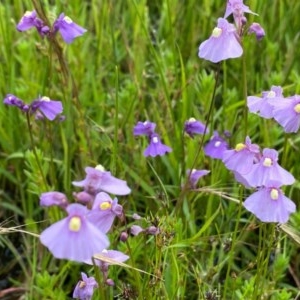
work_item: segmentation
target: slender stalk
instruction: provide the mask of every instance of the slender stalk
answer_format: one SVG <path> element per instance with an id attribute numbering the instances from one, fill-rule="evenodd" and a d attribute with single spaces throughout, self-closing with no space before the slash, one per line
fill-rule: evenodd
<path id="1" fill-rule="evenodd" d="M 41 176 L 43 181 L 45 190 L 46 190 L 47 186 L 47 182 L 43 172 L 41 164 L 38 156 L 36 150 L 34 143 L 34 141 L 32 131 L 32 127 L 30 121 L 30 112 L 27 112 L 26 114 L 27 124 L 29 132 L 30 139 L 33 153 L 35 157 L 40 173 Z"/>
<path id="2" fill-rule="evenodd" d="M 200 155 L 203 148 L 205 136 L 207 132 L 208 126 L 212 117 L 214 107 L 216 91 L 218 86 L 221 66 L 220 62 L 217 67 L 217 69 L 215 73 L 215 83 L 209 109 L 208 114 L 206 119 L 204 132 L 200 141 L 200 143 L 193 162 L 189 173 L 185 183 L 182 189 L 175 207 L 175 214 L 177 214 L 182 205 L 183 200 L 185 195 L 189 188 L 189 181 L 192 171 L 195 167 L 199 158 Z M 210 129 L 213 130 L 213 128 Z"/>
<path id="3" fill-rule="evenodd" d="M 244 113 L 243 111 L 244 119 L 244 137 L 245 139 L 248 134 L 248 116 L 247 97 L 247 77 L 246 62 L 246 58 L 245 49 L 243 49 L 244 53 L 242 57 L 242 78 L 243 90 L 244 106 Z"/>
<path id="4" fill-rule="evenodd" d="M 235 223 L 235 227 L 233 232 L 232 235 L 231 248 L 229 254 L 229 259 L 227 263 L 227 267 L 226 278 L 224 286 L 223 299 L 228 299 L 227 295 L 226 295 L 228 287 L 228 283 L 230 279 L 229 280 L 231 268 L 232 264 L 233 266 L 234 255 L 237 238 L 237 234 L 239 231 L 239 227 L 242 210 L 243 204 L 243 196 L 244 188 L 242 187 L 240 191 L 240 200 L 238 208 L 238 211 Z"/>

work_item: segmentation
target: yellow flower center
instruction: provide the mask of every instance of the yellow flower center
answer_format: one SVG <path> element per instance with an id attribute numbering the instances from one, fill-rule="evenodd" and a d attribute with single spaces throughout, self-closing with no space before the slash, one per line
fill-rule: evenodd
<path id="1" fill-rule="evenodd" d="M 235 148 L 235 151 L 239 152 L 240 151 L 246 148 L 246 145 L 242 143 L 238 143 Z"/>
<path id="2" fill-rule="evenodd" d="M 277 200 L 279 196 L 279 194 L 278 190 L 273 188 L 270 193 L 270 196 L 272 200 Z"/>
<path id="3" fill-rule="evenodd" d="M 212 35 L 213 37 L 218 38 L 222 33 L 222 29 L 217 27 L 216 26 L 213 30 Z"/>
<path id="4" fill-rule="evenodd" d="M 269 158 L 265 158 L 263 162 L 263 166 L 268 167 L 272 166 L 272 164 L 273 164 L 271 159 Z"/>
<path id="5" fill-rule="evenodd" d="M 76 232 L 78 232 L 80 230 L 81 226 L 81 218 L 80 218 L 76 216 L 75 216 L 71 218 L 69 222 L 69 230 Z"/>
<path id="6" fill-rule="evenodd" d="M 41 101 L 44 101 L 49 102 L 50 100 L 50 98 L 45 96 L 44 95 L 41 99 Z"/>
<path id="7" fill-rule="evenodd" d="M 298 103 L 294 108 L 294 110 L 296 113 L 300 113 L 300 103 Z"/>
<path id="8" fill-rule="evenodd" d="M 66 15 L 63 19 L 66 23 L 71 24 L 73 22 L 72 19 L 67 16 Z"/>
<path id="9" fill-rule="evenodd" d="M 30 11 L 26 11 L 24 15 L 26 17 L 30 17 L 32 14 L 32 12 Z"/>
<path id="10" fill-rule="evenodd" d="M 196 120 L 196 119 L 192 117 L 187 121 L 190 122 L 195 122 Z"/>
<path id="11" fill-rule="evenodd" d="M 274 91 L 269 91 L 267 95 L 267 98 L 274 98 L 276 95 Z"/>
<path id="12" fill-rule="evenodd" d="M 79 288 L 82 289 L 86 287 L 86 283 L 84 281 L 80 281 Z"/>
<path id="13" fill-rule="evenodd" d="M 110 209 L 112 205 L 111 204 L 110 202 L 106 201 L 104 203 L 103 201 L 100 205 L 100 210 L 106 210 Z"/>

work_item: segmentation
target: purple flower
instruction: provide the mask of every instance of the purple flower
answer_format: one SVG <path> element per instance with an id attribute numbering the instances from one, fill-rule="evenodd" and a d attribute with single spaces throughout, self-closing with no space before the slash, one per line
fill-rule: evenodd
<path id="1" fill-rule="evenodd" d="M 253 23 L 249 28 L 248 32 L 249 34 L 254 33 L 256 35 L 256 39 L 259 41 L 265 36 L 265 32 L 264 30 L 259 23 Z"/>
<path id="2" fill-rule="evenodd" d="M 267 222 L 286 223 L 288 220 L 291 213 L 295 212 L 296 208 L 295 204 L 288 198 L 284 196 L 283 192 L 280 188 L 280 183 L 273 181 L 269 181 L 269 182 L 247 198 L 244 203 L 244 207 L 251 212 L 259 219 L 263 222 Z"/>
<path id="3" fill-rule="evenodd" d="M 29 105 L 27 105 L 20 99 L 15 96 L 16 95 L 11 94 L 7 94 L 4 99 L 3 103 L 10 106 L 14 106 L 20 109 L 24 112 L 27 112 L 29 109 Z"/>
<path id="4" fill-rule="evenodd" d="M 244 174 L 248 173 L 251 169 L 254 163 L 254 158 L 260 152 L 259 150 L 259 146 L 255 144 L 251 144 L 251 140 L 247 135 L 245 142 L 246 143 L 238 143 L 234 149 L 224 151 L 223 156 L 223 162 L 227 168 L 228 169 L 239 173 Z"/>
<path id="5" fill-rule="evenodd" d="M 262 97 L 250 96 L 247 97 L 247 105 L 251 113 L 256 113 L 260 116 L 264 118 L 269 119 L 273 117 L 274 104 L 275 106 L 279 103 L 282 102 L 284 98 L 282 92 L 282 88 L 279 86 L 272 86 L 270 91 L 266 91 L 262 92 Z"/>
<path id="6" fill-rule="evenodd" d="M 78 25 L 72 21 L 69 17 L 64 15 L 64 13 L 61 13 L 57 20 L 55 21 L 53 25 L 54 33 L 58 31 L 59 31 L 64 41 L 69 44 L 73 42 L 74 38 L 75 38 L 84 34 L 87 30 Z"/>
<path id="7" fill-rule="evenodd" d="M 31 105 L 31 112 L 36 113 L 38 109 L 45 117 L 51 121 L 55 119 L 58 115 L 62 113 L 63 109 L 63 107 L 61 101 L 56 101 L 44 96 L 45 97 L 41 97 L 38 99 L 33 101 Z"/>
<path id="8" fill-rule="evenodd" d="M 95 195 L 102 191 L 113 194 L 118 195 L 128 195 L 131 191 L 127 185 L 126 181 L 121 180 L 111 175 L 111 173 L 103 170 L 105 169 L 99 165 L 95 168 L 89 167 L 85 167 L 86 177 L 83 181 L 75 181 L 71 183 L 75 186 L 82 187 L 86 190 L 85 191 L 93 195 Z"/>
<path id="9" fill-rule="evenodd" d="M 39 33 L 42 37 L 48 34 L 49 32 L 49 27 L 44 24 L 42 20 L 38 18 L 35 10 L 33 11 L 29 11 L 25 12 L 25 13 L 18 24 L 17 25 L 17 30 L 22 31 L 20 32 L 25 31 L 34 27 L 38 30 Z"/>
<path id="10" fill-rule="evenodd" d="M 295 179 L 292 174 L 291 174 L 280 166 L 277 162 L 278 160 L 278 154 L 277 150 L 265 148 L 263 151 L 263 154 L 259 162 L 253 165 L 251 171 L 246 174 L 241 174 L 245 179 L 251 187 L 256 187 L 265 186 L 271 181 L 276 181 L 282 185 L 289 185 L 294 183 Z"/>
<path id="11" fill-rule="evenodd" d="M 244 14 L 245 13 L 250 13 L 256 15 L 258 15 L 257 14 L 251 11 L 248 6 L 247 6 L 243 4 L 243 0 L 228 0 L 225 13 L 224 18 L 226 18 L 230 15 L 233 14 L 234 19 L 237 26 L 239 27 L 243 24 Z"/>
<path id="12" fill-rule="evenodd" d="M 110 229 L 116 216 L 121 217 L 123 214 L 123 207 L 118 204 L 118 200 L 116 197 L 113 201 L 108 194 L 103 192 L 99 192 L 96 197 L 92 209 L 88 214 L 88 220 L 104 233 L 107 233 Z"/>
<path id="13" fill-rule="evenodd" d="M 89 259 L 95 254 L 100 252 L 109 246 L 109 241 L 106 235 L 102 232 L 86 219 L 87 209 L 86 207 L 75 203 L 76 204 L 71 204 L 65 209 L 68 213 L 67 217 L 53 224 L 41 233 L 40 238 L 41 243 L 48 248 L 55 258 L 62 259 L 66 259 L 79 262 L 84 262 Z"/>
<path id="14" fill-rule="evenodd" d="M 205 145 L 204 149 L 204 153 L 208 156 L 212 158 L 219 159 L 223 159 L 223 155 L 224 151 L 228 150 L 228 144 L 224 139 L 220 137 L 217 131 L 215 131 L 209 142 Z"/>
<path id="15" fill-rule="evenodd" d="M 40 205 L 43 206 L 47 207 L 52 206 L 59 206 L 63 208 L 66 208 L 68 205 L 69 204 L 66 195 L 60 192 L 52 191 L 54 192 L 46 192 L 41 194 L 40 199 Z"/>
<path id="16" fill-rule="evenodd" d="M 140 135 L 144 135 L 151 136 L 154 132 L 156 125 L 156 124 L 149 121 L 144 121 L 146 122 L 138 122 L 137 125 L 134 126 L 133 133 L 136 136 Z"/>
<path id="17" fill-rule="evenodd" d="M 184 127 L 184 131 L 192 138 L 193 138 L 195 134 L 204 134 L 205 130 L 205 125 L 199 121 L 198 121 L 194 118 L 190 118 L 189 120 L 185 122 Z M 208 132 L 207 130 L 206 132 Z"/>
<path id="18" fill-rule="evenodd" d="M 189 181 L 190 185 L 192 188 L 196 188 L 196 186 L 200 178 L 206 175 L 211 172 L 208 170 L 202 170 L 192 169 L 194 170 L 189 170 L 188 169 L 187 174 L 189 177 Z"/>
<path id="19" fill-rule="evenodd" d="M 98 256 L 96 254 L 95 259 L 96 264 L 100 267 L 100 268 L 102 272 L 107 272 L 108 266 L 114 264 L 114 262 L 119 263 L 121 263 L 129 259 L 129 256 L 119 251 L 113 250 L 108 250 L 104 249 Z M 93 264 L 92 261 L 93 260 L 90 260 L 85 263 L 89 264 Z M 107 260 L 104 258 L 108 258 Z M 100 258 L 104 257 L 103 258 L 103 259 Z"/>
<path id="20" fill-rule="evenodd" d="M 130 233 L 135 236 L 139 235 L 141 232 L 144 232 L 144 230 L 141 226 L 137 225 L 132 225 L 130 229 Z"/>
<path id="21" fill-rule="evenodd" d="M 76 286 L 73 293 L 73 298 L 79 299 L 82 300 L 91 300 L 93 295 L 94 289 L 98 287 L 98 283 L 96 281 L 94 277 L 87 277 L 87 275 L 86 274 L 82 272 L 81 275 L 82 276 L 82 280 L 79 281 Z"/>
<path id="22" fill-rule="evenodd" d="M 289 133 L 290 132 L 296 132 L 299 130 L 300 122 L 300 96 L 298 95 L 294 95 L 294 96 L 286 98 L 279 102 L 274 103 L 273 114 L 274 119 L 283 127 L 285 132 Z"/>
<path id="23" fill-rule="evenodd" d="M 149 135 L 150 143 L 146 149 L 145 148 L 144 155 L 146 157 L 150 156 L 154 157 L 160 155 L 158 156 L 162 156 L 169 152 L 173 151 L 172 150 L 171 148 L 161 143 L 161 141 L 159 135 L 155 133 L 153 133 L 150 137 Z"/>
<path id="24" fill-rule="evenodd" d="M 198 55 L 199 57 L 212 62 L 216 63 L 226 59 L 239 57 L 243 54 L 243 50 L 237 38 L 236 28 L 225 19 L 219 17 L 217 27 L 215 27 L 210 38 L 202 43 L 200 45 Z"/>

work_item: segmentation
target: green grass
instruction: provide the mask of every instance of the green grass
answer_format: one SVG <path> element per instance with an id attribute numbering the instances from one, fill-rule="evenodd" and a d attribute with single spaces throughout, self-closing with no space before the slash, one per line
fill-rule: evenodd
<path id="1" fill-rule="evenodd" d="M 112 248 L 127 253 L 130 257 L 127 265 L 143 270 L 151 275 L 119 266 L 110 266 L 109 276 L 116 282 L 114 287 L 105 286 L 95 292 L 94 299 L 203 299 L 297 299 L 299 295 L 299 244 L 289 234 L 273 224 L 263 224 L 243 208 L 242 201 L 251 193 L 238 184 L 220 161 L 215 161 L 204 155 L 199 135 L 194 140 L 183 134 L 183 123 L 192 116 L 202 121 L 207 120 L 214 91 L 217 65 L 199 59 L 197 55 L 199 44 L 208 38 L 218 19 L 224 15 L 225 1 L 138 0 L 42 1 L 3 0 L 0 4 L 0 92 L 2 99 L 10 92 L 28 103 L 40 95 L 63 101 L 65 122 L 46 122 L 30 120 L 32 140 L 30 136 L 26 116 L 15 108 L 0 104 L 0 256 L 4 258 L 0 263 L 0 293 L 10 287 L 21 288 L 25 299 L 69 299 L 82 271 L 94 277 L 96 272 L 91 266 L 55 259 L 36 237 L 25 232 L 38 233 L 65 215 L 59 209 L 43 209 L 39 205 L 39 194 L 52 190 L 64 192 L 72 202 L 72 181 L 84 179 L 84 167 L 101 164 L 119 178 L 126 180 L 133 192 L 128 196 L 118 198 L 126 213 L 126 221 L 118 221 L 109 235 Z M 299 77 L 300 57 L 298 29 L 300 1 L 246 1 L 246 5 L 260 16 L 247 15 L 248 21 L 261 23 L 266 32 L 266 37 L 258 43 L 253 35 L 243 38 L 244 57 L 221 63 L 211 123 L 218 132 L 231 131 L 230 146 L 243 141 L 246 131 L 254 143 L 280 151 L 280 163 L 298 179 L 300 172 L 298 134 L 285 134 L 277 123 L 248 113 L 247 124 L 244 116 L 245 95 L 257 95 L 275 85 L 283 86 L 285 96 L 300 93 Z M 56 45 L 40 37 L 34 29 L 20 33 L 15 27 L 25 11 L 33 9 L 33 3 L 42 7 L 51 23 L 62 11 L 89 31 L 67 46 L 58 35 Z M 148 142 L 143 137 L 135 138 L 132 131 L 136 122 L 146 120 L 155 122 L 165 144 L 172 146 L 173 152 L 163 157 L 145 158 L 142 153 Z M 129 238 L 125 244 L 119 241 L 119 234 L 137 222 L 131 217 L 134 212 L 144 217 L 138 224 L 144 227 L 152 225 L 159 226 L 160 232 L 157 236 L 143 235 Z M 201 179 L 198 191 L 181 192 L 187 179 L 186 172 L 193 166 L 198 169 L 209 169 L 211 174 Z M 299 206 L 299 181 L 292 186 L 284 187 L 285 194 Z M 300 215 L 297 211 L 291 217 L 289 225 L 296 229 L 300 227 Z M 5 230 L 20 225 L 23 232 Z"/>

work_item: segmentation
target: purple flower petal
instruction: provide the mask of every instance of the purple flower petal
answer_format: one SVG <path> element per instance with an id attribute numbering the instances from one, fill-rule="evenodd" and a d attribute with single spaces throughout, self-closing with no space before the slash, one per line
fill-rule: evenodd
<path id="1" fill-rule="evenodd" d="M 150 139 L 150 143 L 146 149 L 144 151 L 144 155 L 145 157 L 150 156 L 154 157 L 158 156 L 162 156 L 169 152 L 173 151 L 172 150 L 171 148 L 167 146 L 162 143 L 158 134 L 154 133 L 148 138 Z"/>
<path id="2" fill-rule="evenodd" d="M 63 208 L 66 208 L 68 205 L 68 201 L 66 195 L 60 192 L 52 191 L 54 192 L 46 192 L 41 194 L 40 199 L 40 205 L 43 206 L 47 207 L 52 206 L 59 206 Z"/>
<path id="3" fill-rule="evenodd" d="M 138 122 L 137 125 L 134 126 L 133 133 L 135 136 L 144 135 L 151 136 L 152 133 L 153 135 L 156 125 L 156 124 L 149 121 L 144 121 L 146 122 Z"/>
<path id="4" fill-rule="evenodd" d="M 214 63 L 217 63 L 223 60 L 231 58 L 236 58 L 242 56 L 243 50 L 238 40 L 237 39 L 235 26 L 231 24 L 225 19 L 219 17 L 217 27 L 215 27 L 211 36 L 209 39 L 200 44 L 198 56 L 203 59 L 208 60 Z"/>
<path id="5" fill-rule="evenodd" d="M 131 191 L 126 182 L 111 175 L 111 173 L 104 171 L 103 167 L 98 166 L 95 168 L 89 167 L 85 167 L 86 177 L 83 181 L 75 181 L 71 183 L 75 186 L 82 187 L 88 192 L 95 195 L 102 191 L 113 194 L 118 195 L 128 195 Z"/>
<path id="6" fill-rule="evenodd" d="M 249 196 L 244 203 L 244 207 L 255 215 L 259 219 L 263 222 L 271 222 L 286 223 L 288 220 L 291 213 L 295 212 L 296 208 L 295 204 L 288 198 L 284 196 L 284 195 L 278 186 L 270 187 L 263 187 L 256 192 Z"/>
<path id="7" fill-rule="evenodd" d="M 85 300 L 91 300 L 94 292 L 94 289 L 98 287 L 98 283 L 96 281 L 94 277 L 87 277 L 87 275 L 86 274 L 82 272 L 81 274 L 82 276 L 82 280 L 79 281 L 76 286 L 73 293 L 73 298 Z"/>
<path id="8" fill-rule="evenodd" d="M 74 38 L 78 37 L 84 34 L 87 30 L 73 22 L 69 17 L 64 15 L 64 13 L 62 13 L 57 20 L 53 23 L 54 32 L 59 31 L 64 41 L 69 44 L 73 42 Z"/>
<path id="9" fill-rule="evenodd" d="M 79 262 L 83 262 L 91 258 L 95 254 L 100 252 L 109 246 L 109 242 L 108 237 L 86 219 L 87 208 L 79 204 L 71 204 L 67 207 L 68 217 L 65 218 L 53 224 L 41 233 L 40 238 L 41 243 L 47 247 L 53 255 L 55 257 L 59 259 L 66 259 Z"/>

